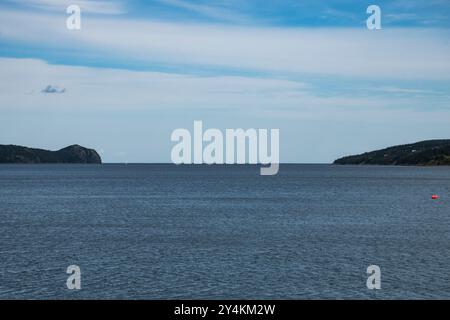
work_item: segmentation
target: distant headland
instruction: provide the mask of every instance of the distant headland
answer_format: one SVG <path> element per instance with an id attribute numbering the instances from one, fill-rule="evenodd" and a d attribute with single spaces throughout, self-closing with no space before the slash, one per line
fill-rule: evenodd
<path id="1" fill-rule="evenodd" d="M 95 164 L 101 164 L 102 162 L 101 158 L 97 152 L 92 149 L 88 149 L 78 145 L 72 145 L 57 151 L 51 151 L 40 149 L 29 148 L 21 146 L 11 145 L 0 145 L 0 163 L 19 163 L 23 164 L 52 163 Z"/>
<path id="2" fill-rule="evenodd" d="M 423 141 L 411 144 L 395 146 L 358 155 L 347 156 L 334 161 L 334 164 L 345 165 L 408 165 L 429 166 L 450 165 L 450 139 L 444 140 L 431 140 Z"/>

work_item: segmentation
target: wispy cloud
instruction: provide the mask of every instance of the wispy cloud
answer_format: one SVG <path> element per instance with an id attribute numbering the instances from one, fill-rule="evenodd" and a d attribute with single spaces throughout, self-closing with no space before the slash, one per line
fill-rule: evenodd
<path id="1" fill-rule="evenodd" d="M 213 109 L 230 111 L 234 110 L 249 111 L 270 111 L 280 116 L 287 112 L 301 114 L 322 114 L 326 111 L 343 112 L 350 110 L 369 113 L 381 108 L 421 108 L 423 101 L 404 96 L 371 94 L 362 97 L 338 92 L 323 97 L 312 84 L 290 80 L 236 76 L 199 76 L 153 72 L 132 71 L 113 69 L 103 69 L 57 65 L 50 65 L 40 60 L 0 58 L 0 67 L 2 74 L 0 81 L 0 109 L 48 110 L 120 110 L 128 112 L 135 110 L 196 110 Z M 24 93 L 41 86 L 46 85 L 45 92 L 52 93 L 66 92 L 64 95 L 52 95 L 52 99 L 39 95 L 32 98 Z M 434 97 L 433 108 L 448 107 L 447 97 Z M 66 91 L 62 88 L 47 83 L 64 83 L 66 87 L 70 87 L 70 91 Z M 384 88 L 390 91 L 405 91 L 398 88 Z"/>
<path id="2" fill-rule="evenodd" d="M 385 86 L 385 87 L 378 88 L 377 90 L 382 91 L 380 92 L 399 94 L 431 94 L 434 92 L 430 90 L 415 89 L 407 88 L 402 88 L 389 86 Z"/>
<path id="3" fill-rule="evenodd" d="M 390 13 L 383 15 L 383 19 L 387 22 L 391 22 L 408 21 L 414 21 L 419 20 L 420 16 L 417 15 L 419 14 L 413 13 Z"/>
<path id="4" fill-rule="evenodd" d="M 68 145 L 67 141 L 101 147 L 108 151 L 109 161 L 124 161 L 121 152 L 126 152 L 130 161 L 168 161 L 170 152 L 170 133 L 174 128 L 190 126 L 194 119 L 203 119 L 210 127 L 263 127 L 280 128 L 283 133 L 283 145 L 296 147 L 284 149 L 284 161 L 329 161 L 342 153 L 355 153 L 351 148 L 369 149 L 376 144 L 393 144 L 434 137 L 444 137 L 450 134 L 449 100 L 450 54 L 447 1 L 432 0 L 420 6 L 388 7 L 393 1 L 382 1 L 383 30 L 371 32 L 365 28 L 365 7 L 357 0 L 304 1 L 174 0 L 136 1 L 128 7 L 125 1 L 51 0 L 11 0 L 0 5 L 0 52 L 6 56 L 31 58 L 0 58 L 0 137 L 4 142 L 41 146 L 43 141 L 55 145 Z M 83 12 L 94 13 L 83 17 L 82 29 L 75 32 L 67 30 L 65 7 L 73 3 L 81 5 Z M 436 20 L 442 29 L 421 27 L 425 20 Z M 442 3 L 418 16 L 424 6 L 437 2 Z M 277 24 L 252 23 L 272 18 Z M 130 15 L 110 16 L 126 12 L 128 8 Z"/>
<path id="5" fill-rule="evenodd" d="M 91 18 L 85 22 L 81 31 L 75 33 L 67 30 L 59 17 L 51 15 L 27 13 L 7 10 L 2 10 L 0 14 L 0 27 L 3 39 L 39 47 L 52 53 L 62 49 L 66 51 L 72 48 L 77 50 L 79 60 L 84 54 L 93 57 L 132 61 L 142 64 L 148 63 L 184 65 L 261 71 L 344 76 L 349 77 L 416 79 L 450 79 L 450 42 L 441 40 L 448 37 L 448 31 L 435 29 L 387 29 L 380 32 L 371 32 L 364 28 L 352 29 L 330 29 L 255 27 L 242 27 L 206 24 L 190 24 L 119 19 Z"/>
<path id="6" fill-rule="evenodd" d="M 218 21 L 222 21 L 242 23 L 250 23 L 253 19 L 249 16 L 222 6 L 212 5 L 196 4 L 183 0 L 158 0 L 160 3 L 193 12 L 213 19 Z"/>
<path id="7" fill-rule="evenodd" d="M 0 106 L 7 108 L 12 105 L 14 109 L 47 109 L 60 108 L 62 104 L 69 110 L 93 109 L 102 110 L 135 110 L 180 108 L 185 109 L 224 108 L 254 108 L 274 106 L 280 104 L 287 106 L 306 98 L 308 87 L 305 83 L 279 79 L 255 78 L 239 76 L 212 76 L 208 77 L 154 72 L 140 72 L 134 71 L 50 65 L 40 60 L 0 58 L 0 66 L 2 73 L 0 80 Z M 36 95 L 32 101 L 25 93 L 35 89 L 44 83 L 62 83 L 71 88 L 70 92 L 59 86 L 51 85 L 45 85 L 42 93 L 66 93 L 63 95 L 56 95 L 50 100 Z"/>
<path id="8" fill-rule="evenodd" d="M 109 14 L 114 15 L 126 13 L 126 9 L 125 5 L 122 1 L 116 0 L 107 1 L 105 0 L 76 0 L 78 1 L 70 0 L 8 0 L 9 2 L 18 4 L 22 6 L 36 8 L 48 11 L 54 11 L 65 12 L 65 9 L 70 5 L 75 4 L 79 6 L 83 12 L 98 14 Z"/>
<path id="9" fill-rule="evenodd" d="M 51 148 L 66 145 L 71 141 L 109 150 L 106 161 L 170 161 L 170 132 L 175 128 L 190 126 L 194 119 L 204 119 L 207 126 L 220 128 L 247 127 L 261 127 L 280 128 L 283 133 L 283 145 L 292 145 L 296 148 L 284 148 L 289 154 L 282 157 L 286 161 L 330 161 L 342 153 L 352 153 L 349 147 L 365 149 L 370 145 L 380 143 L 393 144 L 427 138 L 448 136 L 450 125 L 448 113 L 448 97 L 430 97 L 425 100 L 401 95 L 382 95 L 375 93 L 362 97 L 349 94 L 334 93 L 325 97 L 316 91 L 314 86 L 306 83 L 277 79 L 234 76 L 190 76 L 186 75 L 113 69 L 51 65 L 40 60 L 0 58 L 0 115 L 0 134 L 2 141 L 26 145 L 42 145 L 43 141 Z M 61 84 L 70 89 L 63 94 L 36 94 L 32 96 L 26 93 L 49 84 Z M 117 152 L 128 152 L 129 158 L 123 159 Z M 79 123 L 86 123 L 81 131 Z"/>

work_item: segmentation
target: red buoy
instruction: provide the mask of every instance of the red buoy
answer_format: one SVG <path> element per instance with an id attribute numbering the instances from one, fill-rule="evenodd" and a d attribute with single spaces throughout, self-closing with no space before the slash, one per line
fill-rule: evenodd
<path id="1" fill-rule="evenodd" d="M 430 197 L 434 200 L 440 199 L 439 198 L 439 196 L 437 195 L 433 195 Z"/>

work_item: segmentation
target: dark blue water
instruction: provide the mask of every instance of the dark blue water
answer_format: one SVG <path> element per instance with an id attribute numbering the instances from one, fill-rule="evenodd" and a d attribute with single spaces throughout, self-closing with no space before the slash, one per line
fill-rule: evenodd
<path id="1" fill-rule="evenodd" d="M 251 298 L 260 299 L 344 298 L 450 298 L 450 168 L 392 167 L 365 167 L 314 165 L 282 165 L 278 176 L 260 176 L 257 166 L 95 165 L 0 165 L 0 298 L 43 298 L 219 299 Z M 374 263 L 381 268 L 381 290 L 368 290 L 366 286 L 366 267 Z M 80 266 L 82 290 L 68 291 L 66 268 L 73 264 Z M 436 201 L 431 200 L 432 193 L 442 197 Z"/>

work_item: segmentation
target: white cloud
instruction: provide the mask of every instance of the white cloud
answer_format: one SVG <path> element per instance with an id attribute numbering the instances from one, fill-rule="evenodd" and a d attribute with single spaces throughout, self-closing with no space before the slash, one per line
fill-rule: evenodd
<path id="1" fill-rule="evenodd" d="M 428 90 L 416 89 L 406 88 L 402 88 L 389 86 L 385 86 L 383 87 L 375 89 L 385 93 L 402 94 L 432 94 L 433 92 L 434 91 Z"/>
<path id="2" fill-rule="evenodd" d="M 108 1 L 104 0 L 9 0 L 9 2 L 13 2 L 21 5 L 50 11 L 56 11 L 64 13 L 67 7 L 74 4 L 80 6 L 82 12 L 92 13 L 97 14 L 110 14 L 114 15 L 118 14 L 122 14 L 126 12 L 125 6 L 122 1 L 112 0 Z"/>
<path id="3" fill-rule="evenodd" d="M 143 72 L 113 69 L 103 69 L 57 65 L 50 65 L 40 60 L 0 58 L 0 69 L 2 73 L 0 80 L 0 109 L 5 111 L 30 110 L 43 111 L 47 110 L 76 112 L 93 111 L 174 110 L 216 110 L 237 111 L 249 114 L 258 112 L 259 116 L 266 114 L 270 117 L 276 115 L 291 118 L 293 114 L 315 117 L 352 117 L 352 113 L 364 112 L 369 114 L 376 111 L 402 108 L 413 109 L 423 109 L 424 100 L 412 99 L 405 96 L 355 96 L 340 94 L 325 96 L 315 94 L 315 88 L 308 84 L 288 80 L 268 78 L 257 78 L 238 76 L 196 76 L 155 72 Z M 43 88 L 47 87 L 49 83 L 58 84 L 59 88 L 69 88 L 64 94 L 36 94 Z M 433 100 L 433 109 L 449 108 L 446 100 Z"/>
<path id="4" fill-rule="evenodd" d="M 113 69 L 102 69 L 48 64 L 40 60 L 0 58 L 0 135 L 2 143 L 13 143 L 23 145 L 56 149 L 75 143 L 107 151 L 103 157 L 105 161 L 154 162 L 170 161 L 170 151 L 173 145 L 169 139 L 171 131 L 176 128 L 191 126 L 194 118 L 204 120 L 205 126 L 220 128 L 280 128 L 282 135 L 282 161 L 300 161 L 305 162 L 328 161 L 348 153 L 369 149 L 381 143 L 387 145 L 448 136 L 450 125 L 448 98 L 442 99 L 439 104 L 431 103 L 425 105 L 434 107 L 425 110 L 422 100 L 398 96 L 386 98 L 375 96 L 356 97 L 347 95 L 319 96 L 314 94 L 314 87 L 304 83 L 278 79 L 213 76 L 207 77 L 151 72 L 142 72 Z M 50 83 L 69 89 L 63 94 L 41 94 L 40 90 Z"/>
<path id="5" fill-rule="evenodd" d="M 251 17 L 242 14 L 228 9 L 215 6 L 209 5 L 196 4 L 181 0 L 159 0 L 159 2 L 167 5 L 172 6 L 190 11 L 211 18 L 215 19 L 219 21 L 225 21 L 241 23 L 247 23 L 253 20 Z"/>
<path id="6" fill-rule="evenodd" d="M 66 89 L 58 86 L 51 85 L 47 85 L 44 89 L 41 90 L 42 93 L 54 93 L 61 94 L 66 92 Z"/>
<path id="7" fill-rule="evenodd" d="M 278 79 L 272 79 L 222 76 L 210 77 L 190 76 L 184 75 L 153 72 L 142 72 L 112 69 L 102 69 L 56 65 L 50 65 L 40 60 L 0 58 L 0 68 L 2 72 L 0 79 L 0 108 L 12 110 L 46 110 L 50 109 L 61 110 L 138 110 L 178 108 L 183 109 L 259 107 L 261 103 L 265 106 L 271 106 L 281 103 L 292 102 L 306 94 L 307 86 L 303 83 Z M 47 92 L 58 93 L 65 91 L 65 95 L 38 95 L 33 93 L 43 89 Z M 57 87 L 48 83 L 59 83 Z M 70 88 L 66 92 L 64 88 Z"/>
<path id="8" fill-rule="evenodd" d="M 0 12 L 0 29 L 4 39 L 35 45 L 54 50 L 77 50 L 79 57 L 85 54 L 90 56 L 105 57 L 139 63 L 186 65 L 248 69 L 260 71 L 283 72 L 374 78 L 423 79 L 450 79 L 450 44 L 447 30 L 425 29 L 416 28 L 408 29 L 386 29 L 378 31 L 370 31 L 365 28 L 357 29 L 303 29 L 236 27 L 216 25 L 170 23 L 120 19 L 105 19 L 89 17 L 84 18 L 82 31 L 73 32 L 65 29 L 65 16 L 46 15 L 4 10 Z"/>

